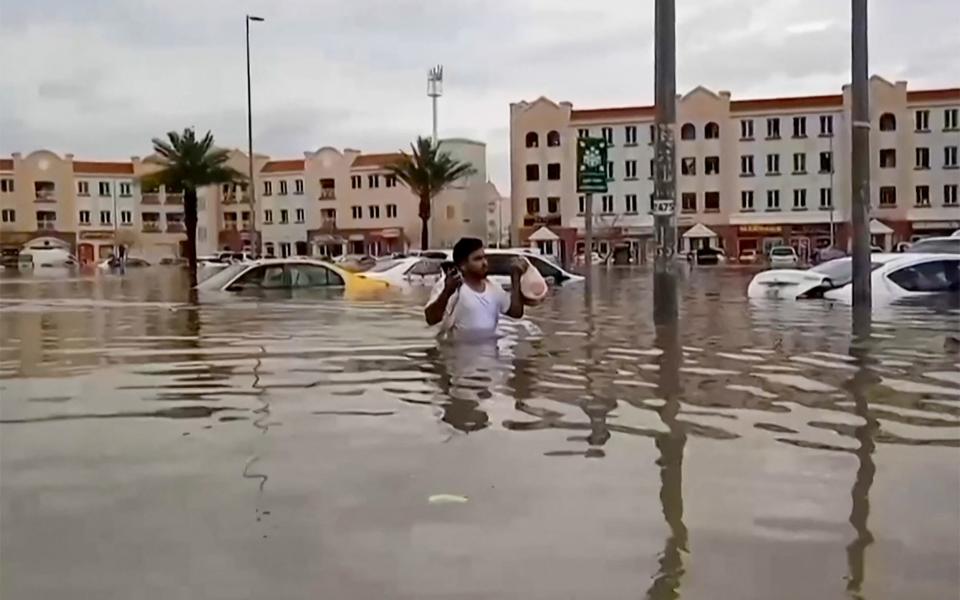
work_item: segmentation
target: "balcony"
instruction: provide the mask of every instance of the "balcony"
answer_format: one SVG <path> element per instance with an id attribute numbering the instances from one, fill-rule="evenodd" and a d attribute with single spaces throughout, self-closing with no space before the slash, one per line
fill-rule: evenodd
<path id="1" fill-rule="evenodd" d="M 141 198 L 141 203 L 149 205 L 160 205 L 160 197 L 159 193 L 155 192 L 143 192 Z"/>
<path id="2" fill-rule="evenodd" d="M 146 233 L 159 233 L 161 230 L 160 223 L 155 221 L 144 221 L 142 224 L 142 231 Z"/>
<path id="3" fill-rule="evenodd" d="M 164 205 L 183 205 L 183 193 L 169 193 L 169 192 L 165 194 Z"/>
<path id="4" fill-rule="evenodd" d="M 167 222 L 166 233 L 183 233 L 186 229 L 184 223 L 180 222 Z"/>
<path id="5" fill-rule="evenodd" d="M 324 200 L 336 200 L 336 194 L 334 189 L 322 189 L 319 196 L 319 200 L 323 201 Z"/>
<path id="6" fill-rule="evenodd" d="M 54 190 L 38 190 L 35 194 L 35 202 L 40 203 L 56 203 L 56 198 Z"/>
<path id="7" fill-rule="evenodd" d="M 37 230 L 56 230 L 56 221 L 37 221 Z"/>

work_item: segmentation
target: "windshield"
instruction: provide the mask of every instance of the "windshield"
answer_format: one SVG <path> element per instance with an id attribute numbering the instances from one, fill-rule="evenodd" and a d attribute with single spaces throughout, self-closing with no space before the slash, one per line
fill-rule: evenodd
<path id="1" fill-rule="evenodd" d="M 773 256 L 792 256 L 794 253 L 793 249 L 788 247 L 779 247 L 771 249 L 770 253 Z"/>
<path id="2" fill-rule="evenodd" d="M 404 261 L 397 259 L 395 260 L 387 260 L 381 261 L 377 263 L 366 272 L 370 273 L 380 273 L 388 271 L 394 268 Z"/>
<path id="3" fill-rule="evenodd" d="M 248 268 L 249 264 L 235 264 L 216 272 L 212 275 L 201 282 L 198 286 L 207 289 L 220 289 L 241 272 Z"/>
<path id="4" fill-rule="evenodd" d="M 810 272 L 819 273 L 830 279 L 830 280 L 835 287 L 843 286 L 852 281 L 852 257 L 845 257 L 826 262 L 809 269 Z M 875 270 L 880 267 L 883 263 L 871 262 L 871 271 Z"/>

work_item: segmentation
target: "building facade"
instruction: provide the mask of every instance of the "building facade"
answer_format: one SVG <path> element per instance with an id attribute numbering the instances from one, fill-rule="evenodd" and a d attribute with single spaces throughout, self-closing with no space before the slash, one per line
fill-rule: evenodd
<path id="1" fill-rule="evenodd" d="M 850 202 L 850 94 L 847 88 L 834 95 L 734 101 L 728 91 L 715 93 L 700 86 L 678 98 L 675 143 L 679 251 L 688 251 L 704 245 L 723 248 L 729 256 L 751 249 L 761 252 L 777 244 L 792 244 L 803 258 L 832 242 L 843 248 L 848 246 Z M 652 192 L 653 106 L 600 109 L 574 109 L 570 103 L 541 99 L 511 104 L 511 202 L 515 217 L 513 235 L 524 245 L 555 239 L 548 247 L 563 261 L 582 251 L 585 197 L 576 192 L 576 137 L 604 137 L 609 142 L 608 193 L 593 195 L 594 236 L 600 252 L 643 262 L 652 251 L 652 217 L 649 213 Z M 873 244 L 888 250 L 919 237 L 950 232 L 960 227 L 960 206 L 957 202 L 958 164 L 960 88 L 910 91 L 905 82 L 892 83 L 876 76 L 871 79 L 871 231 Z"/>

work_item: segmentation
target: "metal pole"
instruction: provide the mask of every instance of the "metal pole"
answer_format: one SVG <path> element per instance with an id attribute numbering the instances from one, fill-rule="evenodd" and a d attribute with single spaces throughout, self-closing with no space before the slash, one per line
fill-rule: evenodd
<path id="1" fill-rule="evenodd" d="M 434 145 L 436 145 L 439 143 L 438 136 L 438 98 L 435 94 L 432 98 L 432 137 Z"/>
<path id="2" fill-rule="evenodd" d="M 585 196 L 585 209 L 584 213 L 585 223 L 584 248 L 584 264 L 588 277 L 592 271 L 593 237 L 593 194 L 588 192 Z"/>
<path id="3" fill-rule="evenodd" d="M 676 195 L 673 133 L 676 115 L 675 28 L 675 0 L 655 0 L 655 112 L 654 205 L 654 233 L 657 246 L 654 267 L 654 319 L 656 323 L 676 322 L 678 313 L 677 305 L 675 253 L 676 249 L 675 199 Z"/>
<path id="4" fill-rule="evenodd" d="M 852 258 L 853 274 L 853 309 L 854 327 L 863 333 L 858 327 L 865 318 L 868 325 L 871 311 L 870 251 L 868 223 L 870 190 L 870 128 L 868 74 L 868 31 L 867 26 L 868 0 L 852 0 L 852 128 L 852 165 L 851 221 L 853 233 Z"/>
<path id="5" fill-rule="evenodd" d="M 257 210 L 255 198 L 254 159 L 252 137 L 252 109 L 251 76 L 250 49 L 250 15 L 246 15 L 245 20 L 246 32 L 246 49 L 247 105 L 248 151 L 248 187 L 252 216 L 251 228 L 254 239 L 254 250 L 257 255 L 262 255 L 262 244 L 257 231 Z"/>

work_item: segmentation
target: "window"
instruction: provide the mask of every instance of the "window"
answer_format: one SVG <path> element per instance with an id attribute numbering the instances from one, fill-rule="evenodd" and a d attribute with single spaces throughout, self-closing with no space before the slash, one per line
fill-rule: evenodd
<path id="1" fill-rule="evenodd" d="M 638 214 L 638 200 L 636 194 L 627 194 L 625 197 L 625 212 L 628 214 Z"/>
<path id="2" fill-rule="evenodd" d="M 539 165 L 535 164 L 527 164 L 526 167 L 526 181 L 539 181 Z"/>
<path id="3" fill-rule="evenodd" d="M 264 196 L 268 196 L 272 195 L 272 182 L 270 181 L 264 181 L 263 184 L 263 194 Z"/>
<path id="4" fill-rule="evenodd" d="M 650 158 L 649 163 L 649 173 L 648 177 L 649 179 L 653 179 L 655 172 L 655 160 Z"/>
<path id="5" fill-rule="evenodd" d="M 99 196 L 104 197 L 109 197 L 111 194 L 111 189 L 110 182 L 99 182 L 98 187 Z"/>
<path id="6" fill-rule="evenodd" d="M 945 184 L 943 187 L 943 206 L 956 206 L 958 203 L 958 184 Z"/>
<path id="7" fill-rule="evenodd" d="M 833 135 L 833 115 L 822 115 L 819 117 L 820 129 L 820 135 L 823 136 L 828 137 Z"/>
<path id="8" fill-rule="evenodd" d="M 625 179 L 637 179 L 637 164 L 636 160 L 626 160 L 625 163 Z"/>
<path id="9" fill-rule="evenodd" d="M 126 210 L 120 211 L 121 221 L 121 225 L 132 225 L 133 221 L 132 216 L 132 211 Z"/>
<path id="10" fill-rule="evenodd" d="M 120 182 L 119 185 L 119 195 L 122 197 L 131 197 L 131 183 L 127 182 Z"/>
<path id="11" fill-rule="evenodd" d="M 80 210 L 79 213 L 79 223 L 82 225 L 90 225 L 91 214 L 89 210 Z"/>
<path id="12" fill-rule="evenodd" d="M 819 158 L 820 165 L 819 169 L 820 173 L 833 173 L 832 151 L 825 151 L 820 153 Z"/>
<path id="13" fill-rule="evenodd" d="M 930 169 L 930 161 L 929 148 L 923 147 L 918 147 L 915 151 L 915 156 L 916 160 L 915 169 Z"/>
<path id="14" fill-rule="evenodd" d="M 614 203 L 612 195 L 604 195 L 601 197 L 602 205 L 602 214 L 612 214 L 614 211 Z"/>
<path id="15" fill-rule="evenodd" d="M 547 209 L 549 214 L 559 214 L 560 197 L 547 197 Z"/>
<path id="16" fill-rule="evenodd" d="M 805 116 L 798 116 L 793 118 L 793 137 L 798 138 L 802 138 L 806 137 L 806 120 L 807 120 Z"/>
<path id="17" fill-rule="evenodd" d="M 754 139 L 754 125 L 752 119 L 745 119 L 740 121 L 741 139 L 746 140 L 750 140 Z"/>
<path id="18" fill-rule="evenodd" d="M 915 187 L 915 203 L 917 207 L 930 207 L 930 200 L 929 185 L 920 185 Z"/>
<path id="19" fill-rule="evenodd" d="M 958 108 L 949 108 L 944 110 L 944 130 L 954 130 L 958 129 Z"/>
<path id="20" fill-rule="evenodd" d="M 768 154 L 766 157 L 766 171 L 768 175 L 780 175 L 779 162 L 779 154 Z"/>
<path id="21" fill-rule="evenodd" d="M 685 157 L 681 159 L 681 174 L 684 175 L 691 175 L 691 176 L 696 174 L 696 157 Z M 651 161 L 651 165 L 653 165 L 653 161 Z"/>
<path id="22" fill-rule="evenodd" d="M 12 223 L 16 221 L 15 213 L 15 209 L 2 209 L 0 212 L 0 222 L 7 223 Z"/>
<path id="23" fill-rule="evenodd" d="M 264 211 L 264 224 L 272 224 L 273 222 L 273 212 L 271 209 L 267 209 L 265 210 Z"/>
<path id="24" fill-rule="evenodd" d="M 944 168 L 956 168 L 958 165 L 958 146 L 944 146 Z"/>
<path id="25" fill-rule="evenodd" d="M 379 187 L 379 174 L 372 174 L 368 176 L 368 187 L 372 189 Z"/>
<path id="26" fill-rule="evenodd" d="M 603 139 L 609 144 L 613 144 L 613 128 L 609 127 L 602 127 L 601 131 Z"/>
<path id="27" fill-rule="evenodd" d="M 304 192 L 304 180 L 299 178 L 294 180 L 295 186 L 295 195 L 302 195 Z"/>
<path id="28" fill-rule="evenodd" d="M 351 206 L 351 214 L 352 218 L 356 220 L 362 218 L 362 206 Z"/>
<path id="29" fill-rule="evenodd" d="M 288 193 L 288 182 L 285 180 L 280 180 L 279 183 L 279 190 L 278 194 L 281 195 L 287 195 Z"/>
<path id="30" fill-rule="evenodd" d="M 719 212 L 720 208 L 720 193 L 716 191 L 709 191 L 711 192 L 706 192 L 704 197 L 705 199 L 704 206 L 705 204 L 705 212 Z"/>
<path id="31" fill-rule="evenodd" d="M 882 186 L 879 190 L 879 207 L 895 207 L 897 202 L 896 186 Z"/>
<path id="32" fill-rule="evenodd" d="M 535 132 L 528 132 L 525 137 L 525 146 L 528 148 L 537 148 L 539 145 L 539 135 Z"/>
<path id="33" fill-rule="evenodd" d="M 915 115 L 916 132 L 925 132 L 929 131 L 929 110 L 917 110 Z"/>
<path id="34" fill-rule="evenodd" d="M 705 158 L 705 168 L 704 170 L 706 175 L 714 175 L 719 174 L 720 168 L 720 161 L 719 156 L 709 156 Z"/>
<path id="35" fill-rule="evenodd" d="M 720 129 L 718 124 L 714 122 L 709 122 L 705 125 L 704 132 L 704 137 L 707 139 L 718 139 L 720 136 Z"/>
<path id="36" fill-rule="evenodd" d="M 651 124 L 648 129 L 649 131 L 649 142 L 648 140 L 649 145 L 653 145 L 656 142 L 657 134 L 656 124 Z"/>
<path id="37" fill-rule="evenodd" d="M 625 135 L 625 145 L 637 145 L 637 126 L 626 126 L 624 131 Z"/>
<path id="38" fill-rule="evenodd" d="M 805 153 L 793 153 L 793 172 L 803 174 L 801 173 L 806 173 L 806 157 Z"/>
<path id="39" fill-rule="evenodd" d="M 299 208 L 298 207 L 295 211 L 295 216 L 297 224 L 298 223 L 304 223 L 305 221 L 305 209 Z"/>
<path id="40" fill-rule="evenodd" d="M 288 224 L 289 222 L 289 210 L 287 209 L 281 209 L 280 212 L 280 224 Z"/>
<path id="41" fill-rule="evenodd" d="M 578 198 L 578 215 L 583 215 L 585 212 L 585 207 L 586 203 L 585 196 L 581 195 Z"/>
<path id="42" fill-rule="evenodd" d="M 896 149 L 880 149 L 880 168 L 896 168 Z"/>
<path id="43" fill-rule="evenodd" d="M 744 176 L 754 176 L 754 157 L 751 155 L 743 155 L 740 157 L 741 175 Z"/>
<path id="44" fill-rule="evenodd" d="M 384 176 L 385 182 L 385 187 L 390 188 L 396 187 L 398 181 L 396 175 L 392 174 L 388 174 Z"/>
<path id="45" fill-rule="evenodd" d="M 960 259 L 954 258 L 929 261 L 901 268 L 888 275 L 888 279 L 905 290 L 916 292 L 960 292 Z"/>
<path id="46" fill-rule="evenodd" d="M 271 242 L 265 242 L 264 245 L 264 250 L 266 257 L 275 257 L 275 253 L 274 244 Z M 251 272 L 256 271 L 260 271 L 262 274 L 262 268 L 259 269 L 251 270 Z M 243 278 L 246 279 L 246 276 Z"/>
<path id="47" fill-rule="evenodd" d="M 280 256 L 283 258 L 289 257 L 292 253 L 291 252 L 291 244 L 288 242 L 281 242 L 278 244 L 280 251 Z M 267 277 L 265 277 L 264 280 L 267 281 Z M 269 267 L 268 269 L 268 275 L 269 273 Z M 266 285 L 263 287 L 267 287 Z"/>
<path id="48" fill-rule="evenodd" d="M 745 190 L 741 192 L 741 211 L 745 212 L 754 211 L 754 192 L 751 190 Z"/>
<path id="49" fill-rule="evenodd" d="M 589 129 L 585 128 L 581 128 L 579 129 L 578 130 L 578 137 L 581 138 L 586 138 L 590 137 L 590 133 Z"/>
<path id="50" fill-rule="evenodd" d="M 692 140 L 696 139 L 696 127 L 691 123 L 685 123 L 681 128 L 681 140 Z"/>
<path id="51" fill-rule="evenodd" d="M 547 133 L 547 143 L 548 147 L 559 147 L 561 144 L 561 138 L 559 132 L 552 130 Z"/>
<path id="52" fill-rule="evenodd" d="M 6 178 L 2 178 L 4 179 L 0 179 L 0 192 L 6 192 L 10 193 L 14 192 L 14 179 Z"/>
<path id="53" fill-rule="evenodd" d="M 547 179 L 556 181 L 561 179 L 561 167 L 560 163 L 549 163 L 547 166 Z"/>
<path id="54" fill-rule="evenodd" d="M 45 228 L 52 228 L 56 220 L 56 211 L 36 211 L 36 220 L 38 223 L 38 227 Z"/>
<path id="55" fill-rule="evenodd" d="M 99 212 L 99 219 L 101 225 L 110 225 L 112 221 L 112 216 L 110 210 L 104 210 Z"/>
<path id="56" fill-rule="evenodd" d="M 526 200 L 526 212 L 531 215 L 535 215 L 540 213 L 540 205 L 539 198 L 535 197 L 528 197 Z"/>
<path id="57" fill-rule="evenodd" d="M 696 193 L 689 192 L 681 193 L 681 211 L 687 213 L 692 212 L 696 212 L 697 208 L 697 202 Z"/>
<path id="58" fill-rule="evenodd" d="M 386 217 L 392 219 L 397 218 L 397 204 L 386 204 Z"/>
<path id="59" fill-rule="evenodd" d="M 767 211 L 775 211 L 780 210 L 780 197 L 779 190 L 767 190 Z"/>
<path id="60" fill-rule="evenodd" d="M 89 182 L 85 181 L 77 181 L 77 192 L 79 196 L 89 196 Z"/>
<path id="61" fill-rule="evenodd" d="M 806 210 L 807 207 L 806 202 L 806 189 L 793 189 L 793 210 Z"/>
<path id="62" fill-rule="evenodd" d="M 767 132 L 767 139 L 780 139 L 780 119 L 775 117 L 773 118 L 769 118 L 766 120 Z"/>
<path id="63" fill-rule="evenodd" d="M 819 195 L 819 205 L 821 209 L 830 209 L 832 206 L 832 189 L 828 187 L 820 188 Z"/>
<path id="64" fill-rule="evenodd" d="M 613 180 L 614 178 L 614 162 L 612 161 L 608 161 L 607 166 L 607 179 L 609 180 Z"/>
<path id="65" fill-rule="evenodd" d="M 330 287 L 340 287 L 345 285 L 343 278 L 338 274 L 327 268 L 319 265 L 305 264 L 297 264 L 293 265 L 287 265 L 287 269 L 290 282 L 290 287 L 295 288 Z"/>
<path id="66" fill-rule="evenodd" d="M 361 189 L 362 185 L 362 176 L 358 175 L 351 175 L 351 189 Z"/>
<path id="67" fill-rule="evenodd" d="M 888 112 L 882 114 L 879 119 L 879 127 L 880 131 L 896 131 L 896 118 L 894 114 Z"/>
<path id="68" fill-rule="evenodd" d="M 370 219 L 380 219 L 380 209 L 379 205 L 369 205 L 368 208 L 368 215 Z"/>

